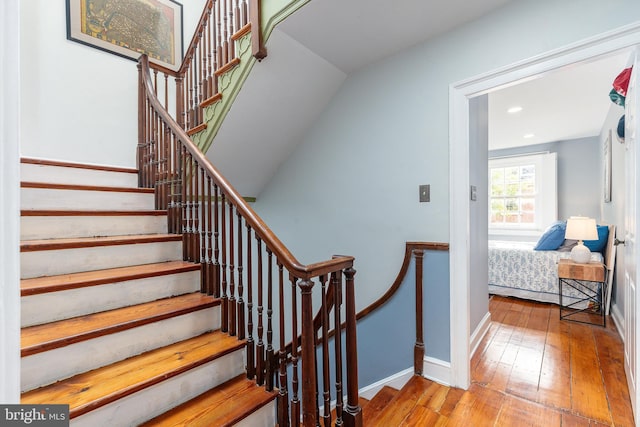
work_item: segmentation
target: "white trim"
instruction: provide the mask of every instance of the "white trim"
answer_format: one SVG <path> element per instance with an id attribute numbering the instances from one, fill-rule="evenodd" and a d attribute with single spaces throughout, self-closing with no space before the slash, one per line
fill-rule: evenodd
<path id="1" fill-rule="evenodd" d="M 20 403 L 20 305 L 19 282 L 20 275 L 19 234 L 20 197 L 19 193 L 20 87 L 20 0 L 3 0 L 0 4 L 0 69 L 0 133 L 2 140 L 0 148 L 0 233 L 2 237 L 0 245 L 0 341 L 4 345 L 0 357 L 0 403 Z"/>
<path id="2" fill-rule="evenodd" d="M 373 398 L 385 385 L 399 390 L 414 376 L 414 368 L 411 367 L 406 369 L 374 383 L 364 387 L 359 390 L 359 396 L 369 400 Z M 335 402 L 332 402 L 332 407 L 335 406 Z"/>
<path id="3" fill-rule="evenodd" d="M 473 357 L 477 350 L 482 340 L 489 330 L 491 322 L 491 313 L 487 312 L 471 336 L 470 342 L 471 348 L 470 357 Z"/>
<path id="4" fill-rule="evenodd" d="M 428 379 L 439 383 L 447 386 L 451 386 L 451 364 L 447 362 L 437 359 L 430 357 L 425 356 L 423 362 L 423 376 Z"/>
<path id="5" fill-rule="evenodd" d="M 612 304 L 610 310 L 610 316 L 613 321 L 620 336 L 624 344 L 624 317 L 619 308 L 617 304 Z"/>
<path id="6" fill-rule="evenodd" d="M 470 384 L 470 351 L 469 340 L 470 304 L 469 289 L 470 283 L 469 226 L 470 222 L 469 207 L 469 98 L 486 93 L 493 89 L 517 82 L 522 79 L 545 73 L 561 67 L 640 44 L 640 21 L 587 39 L 471 78 L 450 85 L 449 100 L 450 192 L 450 261 L 451 281 L 450 298 L 451 364 L 452 385 L 466 389 Z"/>

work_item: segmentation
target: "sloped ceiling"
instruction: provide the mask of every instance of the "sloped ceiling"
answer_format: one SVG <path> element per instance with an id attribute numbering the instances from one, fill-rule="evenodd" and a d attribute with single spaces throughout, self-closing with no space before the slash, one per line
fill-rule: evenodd
<path id="1" fill-rule="evenodd" d="M 268 56 L 263 62 L 256 64 L 218 133 L 207 155 L 243 196 L 257 197 L 329 102 L 349 74 L 393 54 L 479 17 L 505 4 L 511 0 L 479 0 L 472 2 L 461 0 L 395 0 L 313 0 L 278 26 L 268 41 Z M 569 67 L 528 82 L 491 93 L 489 98 L 490 136 L 491 149 L 598 135 L 611 103 L 607 97 L 613 79 L 626 63 L 629 54 L 623 53 L 599 61 Z M 515 105 L 523 106 L 521 113 L 509 116 L 505 110 Z M 527 133 L 536 134 L 531 138 L 522 138 Z"/>

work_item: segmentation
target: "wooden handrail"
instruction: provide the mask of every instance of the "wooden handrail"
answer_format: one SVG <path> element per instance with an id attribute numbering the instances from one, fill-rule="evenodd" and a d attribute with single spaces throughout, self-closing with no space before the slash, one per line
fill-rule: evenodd
<path id="1" fill-rule="evenodd" d="M 335 256 L 328 260 L 302 265 L 191 140 L 186 132 L 168 113 L 158 99 L 153 85 L 147 56 L 142 56 L 139 62 L 139 131 L 138 154 L 140 186 L 155 188 L 157 209 L 168 210 L 170 232 L 183 234 L 183 259 L 201 263 L 202 291 L 221 297 L 222 331 L 246 340 L 247 352 L 247 375 L 268 390 L 278 387 L 279 426 L 302 418 L 306 424 L 316 425 L 320 413 L 317 402 L 318 368 L 329 379 L 328 370 L 335 369 L 335 384 L 340 410 L 335 423 L 356 427 L 361 426 L 362 416 L 358 401 L 355 296 L 353 256 Z M 314 349 L 317 329 L 313 318 L 314 284 L 322 283 L 323 315 L 322 331 L 328 331 L 328 312 L 333 311 L 335 324 L 346 333 L 344 362 L 340 343 L 332 363 L 328 363 L 325 355 L 320 366 Z M 291 289 L 290 325 L 286 326 L 284 269 L 288 272 Z M 284 346 L 285 327 L 290 329 L 293 337 L 300 337 L 300 345 Z M 273 341 L 274 323 L 278 323 L 281 343 L 279 350 Z M 330 276 L 333 300 L 327 301 L 326 283 Z M 342 405 L 342 389 L 344 383 L 347 394 L 346 404 Z M 329 406 L 325 406 L 323 418 L 331 420 Z M 287 362 L 291 360 L 292 378 L 288 379 Z M 299 394 L 299 371 L 302 371 L 301 398 Z M 344 381 L 340 377 L 345 366 L 347 375 Z M 343 311 L 345 315 L 344 327 L 341 319 Z M 288 388 L 292 387 L 292 396 L 288 396 Z M 328 335 L 323 338 L 327 349 Z"/>
<path id="2" fill-rule="evenodd" d="M 256 233 L 272 250 L 281 261 L 286 269 L 294 273 L 295 277 L 306 280 L 320 275 L 327 274 L 338 269 L 342 270 L 352 266 L 354 258 L 350 256 L 335 257 L 328 260 L 306 265 L 299 262 L 288 249 L 248 204 L 240 194 L 211 163 L 196 145 L 192 141 L 187 134 L 166 111 L 156 96 L 149 96 L 149 101 L 163 121 L 167 123 L 196 161 L 218 182 L 220 187 L 225 191 L 228 201 L 234 205 Z M 142 80 L 148 96 L 155 93 L 149 74 L 142 72 L 148 75 Z M 148 56 L 144 55 L 139 59 L 143 71 L 149 68 Z"/>

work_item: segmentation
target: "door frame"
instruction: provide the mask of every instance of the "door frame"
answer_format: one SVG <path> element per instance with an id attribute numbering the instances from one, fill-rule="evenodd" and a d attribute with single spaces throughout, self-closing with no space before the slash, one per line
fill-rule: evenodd
<path id="1" fill-rule="evenodd" d="M 634 23 L 587 39 L 462 81 L 451 84 L 449 90 L 450 204 L 450 318 L 451 370 L 451 385 L 467 389 L 470 384 L 470 334 L 475 331 L 470 331 L 470 235 L 470 200 L 469 113 L 469 99 L 557 69 L 561 67 L 607 55 L 640 44 L 640 23 Z"/>

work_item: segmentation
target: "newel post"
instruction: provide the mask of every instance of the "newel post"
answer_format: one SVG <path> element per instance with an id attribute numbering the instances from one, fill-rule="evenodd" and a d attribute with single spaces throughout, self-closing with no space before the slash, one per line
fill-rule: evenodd
<path id="1" fill-rule="evenodd" d="M 311 280 L 300 280 L 298 284 L 301 290 L 302 328 L 302 340 L 301 344 L 302 362 L 302 386 L 303 426 L 317 426 L 317 414 L 316 410 L 317 400 L 316 395 L 317 387 L 316 380 L 315 347 L 315 334 L 313 320 L 312 289 L 314 284 Z"/>
<path id="2" fill-rule="evenodd" d="M 416 341 L 414 349 L 414 373 L 417 375 L 422 375 L 423 371 L 425 350 L 424 342 L 423 321 L 423 264 L 424 250 L 414 249 L 413 253 L 415 260 L 415 281 L 416 297 L 415 301 L 416 321 Z"/>
<path id="3" fill-rule="evenodd" d="M 351 267 L 344 270 L 344 274 L 346 278 L 345 299 L 346 329 L 346 363 L 347 385 L 347 404 L 343 414 L 343 418 L 345 426 L 350 427 L 362 427 L 362 411 L 359 405 L 358 386 L 357 338 L 356 335 L 356 318 L 354 278 L 356 271 Z"/>
<path id="4" fill-rule="evenodd" d="M 249 9 L 251 29 L 251 37 L 252 55 L 259 61 L 263 59 L 267 56 L 267 52 L 262 35 L 261 20 L 261 10 L 260 8 L 261 0 L 250 0 Z"/>
<path id="5" fill-rule="evenodd" d="M 143 125 L 145 124 L 144 115 L 144 98 L 145 96 L 142 64 L 139 62 L 142 61 L 142 56 L 137 64 L 138 74 L 138 143 L 136 152 L 138 172 L 138 186 L 143 187 L 143 152 L 145 129 Z"/>

